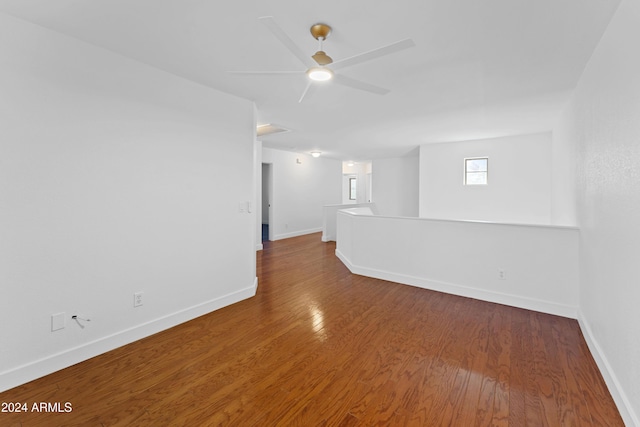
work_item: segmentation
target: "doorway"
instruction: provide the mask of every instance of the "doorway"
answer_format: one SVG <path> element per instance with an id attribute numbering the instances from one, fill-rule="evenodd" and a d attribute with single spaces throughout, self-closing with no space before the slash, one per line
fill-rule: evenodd
<path id="1" fill-rule="evenodd" d="M 273 177 L 272 168 L 272 164 L 268 163 L 262 163 L 262 187 L 261 191 L 262 197 L 262 237 L 261 241 L 264 242 L 272 240 L 273 231 L 272 227 L 270 227 L 272 215 L 271 209 L 272 193 L 273 195 L 272 184 Z"/>

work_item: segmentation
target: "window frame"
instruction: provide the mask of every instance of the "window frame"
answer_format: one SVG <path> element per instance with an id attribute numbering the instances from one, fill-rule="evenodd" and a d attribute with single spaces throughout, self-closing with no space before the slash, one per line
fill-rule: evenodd
<path id="1" fill-rule="evenodd" d="M 349 200 L 356 200 L 356 190 L 352 184 L 352 182 L 353 180 L 356 184 L 357 185 L 356 177 L 350 177 L 348 178 L 349 182 Z"/>
<path id="2" fill-rule="evenodd" d="M 463 165 L 463 186 L 479 186 L 488 185 L 488 181 L 489 175 L 488 171 L 489 167 L 489 156 L 481 156 L 477 157 L 472 157 L 464 158 Z M 486 160 L 486 170 L 482 171 L 467 171 L 468 160 Z M 469 174 L 484 173 L 486 178 L 484 183 L 470 183 L 468 180 Z"/>

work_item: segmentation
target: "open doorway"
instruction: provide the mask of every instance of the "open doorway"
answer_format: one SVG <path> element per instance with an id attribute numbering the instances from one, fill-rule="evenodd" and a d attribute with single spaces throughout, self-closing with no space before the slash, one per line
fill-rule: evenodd
<path id="1" fill-rule="evenodd" d="M 273 231 L 270 223 L 272 215 L 271 212 L 271 203 L 273 191 L 272 188 L 272 179 L 273 175 L 272 170 L 272 164 L 268 163 L 262 163 L 262 187 L 261 191 L 262 197 L 262 237 L 261 241 L 264 242 L 272 240 L 272 235 Z"/>
<path id="2" fill-rule="evenodd" d="M 350 161 L 344 161 L 342 170 L 343 174 L 342 205 L 371 203 L 372 197 L 372 163 L 369 161 L 362 161 L 358 162 Z"/>

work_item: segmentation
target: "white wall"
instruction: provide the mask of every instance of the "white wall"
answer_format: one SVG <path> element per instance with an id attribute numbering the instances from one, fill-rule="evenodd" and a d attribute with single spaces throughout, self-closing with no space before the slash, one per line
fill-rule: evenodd
<path id="1" fill-rule="evenodd" d="M 577 159 L 577 215 L 581 233 L 580 256 L 581 261 L 580 318 L 583 331 L 627 425 L 640 426 L 640 301 L 640 262 L 640 112 L 640 56 L 637 51 L 640 38 L 640 3 L 636 0 L 623 0 L 588 64 L 558 127 L 558 141 L 576 147 Z"/>
<path id="2" fill-rule="evenodd" d="M 374 172 L 372 176 L 372 199 L 379 211 L 380 215 L 393 216 L 417 217 L 419 209 L 419 156 L 411 156 L 410 157 L 379 159 L 372 161 L 372 168 Z"/>
<path id="3" fill-rule="evenodd" d="M 20 20 L 0 15 L 0 287 L 0 320 L 2 325 L 0 352 L 0 390 L 6 389 L 255 294 L 255 216 L 239 211 L 240 204 L 254 199 L 253 145 L 255 124 L 252 104 Z M 66 328 L 51 333 L 51 314 L 65 312 Z M 83 330 L 69 318 L 75 314 L 92 319 Z M 133 293 L 144 291 L 144 306 L 133 308 Z"/>
<path id="4" fill-rule="evenodd" d="M 579 234 L 576 228 L 533 225 L 509 225 L 505 224 L 360 215 L 353 215 L 340 210 L 337 224 L 338 236 L 336 253 L 353 273 L 473 298 L 574 318 L 577 314 L 578 290 L 578 246 Z M 500 279 L 499 270 L 504 272 L 504 279 Z"/>
<path id="5" fill-rule="evenodd" d="M 453 143 L 425 144 L 420 147 L 420 179 L 419 184 L 420 200 L 419 217 L 539 224 L 551 224 L 551 133 L 542 133 Z M 464 157 L 489 157 L 489 171 L 488 186 L 463 186 Z"/>
<path id="6" fill-rule="evenodd" d="M 576 135 L 571 134 L 577 130 L 572 128 L 570 124 L 574 121 L 571 116 L 572 112 L 567 109 L 563 113 L 553 131 L 552 138 L 552 152 L 551 207 L 551 223 L 561 225 L 577 225 L 576 200 L 577 195 L 576 180 L 577 149 L 575 145 Z"/>
<path id="7" fill-rule="evenodd" d="M 323 223 L 323 205 L 339 204 L 341 200 L 342 176 L 342 166 L 341 161 L 322 157 L 314 158 L 309 155 L 262 147 L 263 163 L 271 163 L 273 178 L 273 199 L 271 205 L 270 232 L 275 240 L 321 231 Z M 301 163 L 297 163 L 298 158 Z"/>

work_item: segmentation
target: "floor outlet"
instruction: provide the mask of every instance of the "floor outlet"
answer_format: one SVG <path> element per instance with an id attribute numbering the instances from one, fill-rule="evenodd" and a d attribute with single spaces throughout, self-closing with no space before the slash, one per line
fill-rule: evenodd
<path id="1" fill-rule="evenodd" d="M 143 292 L 137 292 L 139 293 L 134 293 L 134 307 L 138 307 L 143 305 Z"/>

